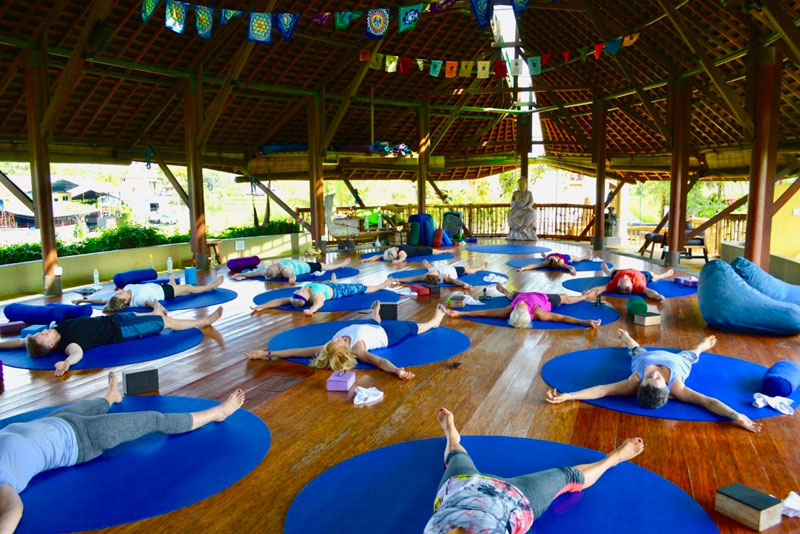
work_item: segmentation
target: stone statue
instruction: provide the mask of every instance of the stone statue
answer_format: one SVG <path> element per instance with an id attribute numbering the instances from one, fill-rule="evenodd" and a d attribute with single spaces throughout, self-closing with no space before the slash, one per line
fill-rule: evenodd
<path id="1" fill-rule="evenodd" d="M 532 193 L 527 188 L 527 180 L 522 176 L 518 181 L 518 185 L 519 189 L 513 193 L 510 209 L 508 213 L 509 232 L 506 239 L 511 240 L 539 240 L 535 230 L 536 224 L 536 212 L 533 206 L 534 202 Z"/>

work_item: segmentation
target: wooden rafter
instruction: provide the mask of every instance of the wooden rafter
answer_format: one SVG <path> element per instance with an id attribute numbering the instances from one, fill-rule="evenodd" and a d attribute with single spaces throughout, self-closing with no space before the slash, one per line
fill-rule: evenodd
<path id="1" fill-rule="evenodd" d="M 616 188 L 611 193 L 607 198 L 604 205 L 604 209 L 607 209 L 608 207 L 614 200 L 627 182 L 620 179 Z M 594 225 L 595 218 L 594 214 L 587 225 L 581 233 L 580 238 L 586 237 L 589 231 Z"/>
<path id="2" fill-rule="evenodd" d="M 301 111 L 306 110 L 308 105 L 308 97 L 304 97 L 287 110 L 282 112 L 279 117 L 275 120 L 261 137 L 256 144 L 256 147 L 266 143 L 275 135 L 295 116 Z"/>
<path id="3" fill-rule="evenodd" d="M 797 178 L 792 184 L 779 198 L 780 199 L 774 201 L 772 208 L 772 215 L 774 216 L 800 189 L 800 178 Z M 794 173 L 800 172 L 800 159 L 792 155 L 786 154 L 785 157 L 789 163 L 788 170 L 779 180 L 787 177 Z"/>
<path id="4" fill-rule="evenodd" d="M 36 211 L 33 200 L 23 191 L 0 169 L 0 183 L 4 186 L 35 215 Z"/>
<path id="5" fill-rule="evenodd" d="M 146 144 L 151 148 L 153 157 L 168 180 L 186 206 L 190 206 L 190 201 L 188 195 L 180 183 L 169 168 L 165 160 L 161 156 L 159 152 L 152 145 L 148 137 L 144 136 L 143 139 Z"/>
<path id="6" fill-rule="evenodd" d="M 776 31 L 781 35 L 787 51 L 796 65 L 800 65 L 800 31 L 795 25 L 792 19 L 786 12 L 784 5 L 779 0 L 760 0 L 763 7 L 762 11 L 766 16 Z"/>
<path id="7" fill-rule="evenodd" d="M 544 93 L 549 97 L 551 101 L 558 109 L 558 115 L 560 119 L 566 121 L 568 130 L 585 146 L 590 146 L 589 140 L 585 133 L 575 119 L 572 114 L 567 111 L 563 104 L 563 103 L 556 93 L 548 91 Z"/>
<path id="8" fill-rule="evenodd" d="M 357 204 L 362 208 L 366 208 L 366 206 L 358 193 L 348 178 L 343 178 L 344 183 L 350 192 Z"/>

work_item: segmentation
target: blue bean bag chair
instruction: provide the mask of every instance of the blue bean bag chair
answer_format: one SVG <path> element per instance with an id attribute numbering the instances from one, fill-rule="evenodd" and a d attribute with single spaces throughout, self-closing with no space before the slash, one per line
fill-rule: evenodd
<path id="1" fill-rule="evenodd" d="M 698 301 L 701 314 L 709 325 L 722 330 L 738 332 L 785 335 L 800 334 L 800 299 L 793 295 L 800 295 L 800 287 L 792 286 L 772 277 L 753 264 L 749 267 L 738 259 L 734 261 L 747 276 L 743 277 L 735 268 L 720 260 L 714 260 L 705 265 L 701 272 L 698 287 Z"/>

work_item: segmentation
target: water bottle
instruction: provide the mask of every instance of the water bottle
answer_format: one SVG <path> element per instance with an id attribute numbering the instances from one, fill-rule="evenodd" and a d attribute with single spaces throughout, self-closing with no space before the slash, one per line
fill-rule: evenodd
<path id="1" fill-rule="evenodd" d="M 149 265 L 150 269 L 154 269 L 154 262 L 152 252 L 149 256 Z"/>
<path id="2" fill-rule="evenodd" d="M 99 286 L 100 284 L 99 273 L 98 269 L 95 268 L 93 271 L 93 285 L 95 286 Z"/>
<path id="3" fill-rule="evenodd" d="M 173 260 L 171 256 L 167 258 L 167 270 L 169 275 L 172 275 L 173 271 Z"/>

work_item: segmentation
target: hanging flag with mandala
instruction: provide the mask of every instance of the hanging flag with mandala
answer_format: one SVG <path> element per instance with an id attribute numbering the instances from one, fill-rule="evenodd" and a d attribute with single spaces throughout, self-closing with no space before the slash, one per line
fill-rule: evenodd
<path id="1" fill-rule="evenodd" d="M 272 23 L 272 13 L 263 13 L 251 12 L 249 19 L 248 39 L 255 42 L 270 43 L 271 41 Z"/>
<path id="2" fill-rule="evenodd" d="M 183 33 L 187 16 L 188 5 L 184 3 L 176 0 L 167 0 L 166 7 L 166 14 L 165 25 L 173 31 L 177 33 Z"/>
<path id="3" fill-rule="evenodd" d="M 209 39 L 212 33 L 214 8 L 199 6 L 195 6 L 196 29 L 199 36 L 205 39 Z"/>
<path id="4" fill-rule="evenodd" d="M 220 25 L 223 25 L 230 21 L 233 18 L 242 15 L 242 11 L 238 10 L 220 9 Z"/>
<path id="5" fill-rule="evenodd" d="M 513 0 L 513 9 L 516 15 L 522 12 L 528 6 L 529 2 L 529 0 Z"/>
<path id="6" fill-rule="evenodd" d="M 280 13 L 277 14 L 275 23 L 278 30 L 281 35 L 286 42 L 289 42 L 291 38 L 298 20 L 300 18 L 300 14 L 294 13 Z"/>
<path id="7" fill-rule="evenodd" d="M 142 5 L 142 22 L 147 23 L 160 2 L 160 0 L 143 0 Z"/>
<path id="8" fill-rule="evenodd" d="M 377 40 L 384 37 L 388 29 L 390 17 L 390 9 L 370 9 L 367 14 L 366 28 L 365 32 L 367 37 Z"/>
<path id="9" fill-rule="evenodd" d="M 347 29 L 351 21 L 358 19 L 363 13 L 363 11 L 356 11 L 352 12 L 335 12 L 335 28 L 338 30 L 342 30 Z"/>
<path id="10" fill-rule="evenodd" d="M 478 23 L 479 29 L 484 29 L 489 26 L 491 17 L 491 7 L 490 0 L 471 0 L 471 7 Z"/>
<path id="11" fill-rule="evenodd" d="M 416 5 L 404 6 L 398 7 L 399 23 L 399 28 L 398 32 L 401 33 L 407 30 L 413 30 L 422 11 L 423 4 L 414 4 Z"/>

